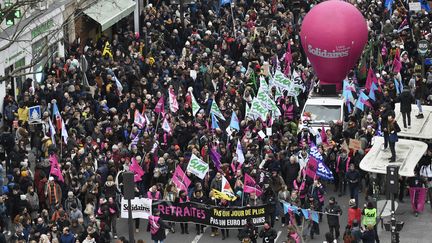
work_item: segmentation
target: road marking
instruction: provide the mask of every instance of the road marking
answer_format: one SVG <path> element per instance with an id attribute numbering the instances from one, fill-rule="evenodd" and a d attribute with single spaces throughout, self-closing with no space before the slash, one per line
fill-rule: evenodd
<path id="1" fill-rule="evenodd" d="M 197 243 L 201 238 L 203 236 L 205 232 L 208 227 L 204 227 L 204 233 L 197 235 L 195 237 L 191 243 Z"/>
<path id="2" fill-rule="evenodd" d="M 282 232 L 283 231 L 278 231 L 277 236 L 274 242 L 277 242 L 277 240 L 280 236 Z"/>

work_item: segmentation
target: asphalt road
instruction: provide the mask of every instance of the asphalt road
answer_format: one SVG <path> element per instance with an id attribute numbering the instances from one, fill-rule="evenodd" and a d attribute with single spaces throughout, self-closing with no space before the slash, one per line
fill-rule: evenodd
<path id="1" fill-rule="evenodd" d="M 410 211 L 409 197 L 407 196 L 404 203 L 400 203 L 396 213 L 397 220 L 405 221 L 405 225 L 400 235 L 401 239 L 400 243 L 407 242 L 414 243 L 427 242 L 431 242 L 432 232 L 430 229 L 430 214 L 432 210 L 429 203 L 425 205 L 425 211 L 416 218 Z M 191 242 L 195 243 L 200 242 L 204 243 L 229 242 L 241 242 L 236 238 L 238 230 L 230 230 L 230 237 L 222 241 L 221 235 L 214 237 L 210 237 L 211 230 L 208 226 L 203 234 L 197 236 L 195 230 L 195 225 L 189 223 L 189 234 L 180 234 L 180 226 L 176 224 L 176 233 L 168 233 L 167 238 L 164 242 Z M 333 191 L 333 185 L 327 186 L 326 202 L 330 196 L 335 196 L 336 200 L 341 207 L 343 211 L 340 221 L 341 225 L 341 236 L 343 234 L 347 220 L 347 213 L 349 196 L 338 197 Z M 316 235 L 313 240 L 309 239 L 305 242 L 322 243 L 324 239 L 324 234 L 328 232 L 328 228 L 326 216 L 324 215 L 323 220 L 320 224 L 320 235 Z M 147 220 L 141 220 L 140 227 L 140 232 L 135 233 L 135 240 L 142 239 L 146 242 L 151 242 L 150 232 L 146 232 Z M 118 219 L 118 236 L 128 236 L 128 227 L 126 219 Z M 275 228 L 278 233 L 278 237 L 276 242 L 280 243 L 286 239 L 287 232 L 286 227 L 281 227 L 280 221 L 278 221 Z M 378 229 L 381 242 L 390 242 L 390 233 L 382 230 L 380 224 Z M 364 194 L 359 195 L 360 205 L 364 205 Z M 387 218 L 383 218 L 384 221 L 390 220 Z M 262 238 L 257 241 L 262 243 Z"/>

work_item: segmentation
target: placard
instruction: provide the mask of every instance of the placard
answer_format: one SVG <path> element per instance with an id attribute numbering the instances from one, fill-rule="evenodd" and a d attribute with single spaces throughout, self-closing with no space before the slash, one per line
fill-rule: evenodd
<path id="1" fill-rule="evenodd" d="M 360 140 L 354 139 L 350 139 L 349 142 L 349 149 L 354 149 L 352 150 L 357 151 L 361 149 L 361 144 Z"/>
<path id="2" fill-rule="evenodd" d="M 187 167 L 187 171 L 189 171 L 194 174 L 201 179 L 205 179 L 204 178 L 209 169 L 209 165 L 205 162 L 203 161 L 193 154 L 189 162 Z"/>
<path id="3" fill-rule="evenodd" d="M 409 5 L 409 10 L 412 11 L 416 12 L 421 11 L 421 3 L 419 2 L 410 2 Z"/>
<path id="4" fill-rule="evenodd" d="M 143 198 L 135 197 L 135 198 L 131 200 L 132 216 L 132 218 L 139 218 L 148 219 L 149 216 L 152 215 L 152 200 L 147 198 Z M 123 198 L 121 200 L 121 218 L 128 218 L 128 200 L 127 200 Z"/>
<path id="5" fill-rule="evenodd" d="M 40 123 L 42 118 L 41 109 L 40 105 L 36 106 L 29 107 L 29 123 Z"/>

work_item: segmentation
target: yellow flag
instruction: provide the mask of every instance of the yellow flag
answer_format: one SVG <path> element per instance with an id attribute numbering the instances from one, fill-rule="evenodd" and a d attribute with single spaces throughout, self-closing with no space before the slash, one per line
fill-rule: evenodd
<path id="1" fill-rule="evenodd" d="M 214 198 L 219 199 L 224 199 L 228 201 L 235 201 L 236 199 L 236 197 L 234 196 L 230 196 L 215 189 L 212 190 L 213 196 Z"/>
<path id="2" fill-rule="evenodd" d="M 102 56 L 105 56 L 107 54 L 111 57 L 109 58 L 113 58 L 113 54 L 111 48 L 110 49 L 110 44 L 107 40 L 106 42 L 103 50 Z"/>

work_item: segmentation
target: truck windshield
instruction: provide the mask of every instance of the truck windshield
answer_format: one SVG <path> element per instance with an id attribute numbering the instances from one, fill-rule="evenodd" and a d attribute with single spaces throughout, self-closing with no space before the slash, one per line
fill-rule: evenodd
<path id="1" fill-rule="evenodd" d="M 304 113 L 309 113 L 311 118 L 311 121 L 323 121 L 327 122 L 331 120 L 333 121 L 340 120 L 341 120 L 341 106 L 337 106 L 333 105 L 334 106 L 326 105 L 306 105 L 304 111 Z"/>

